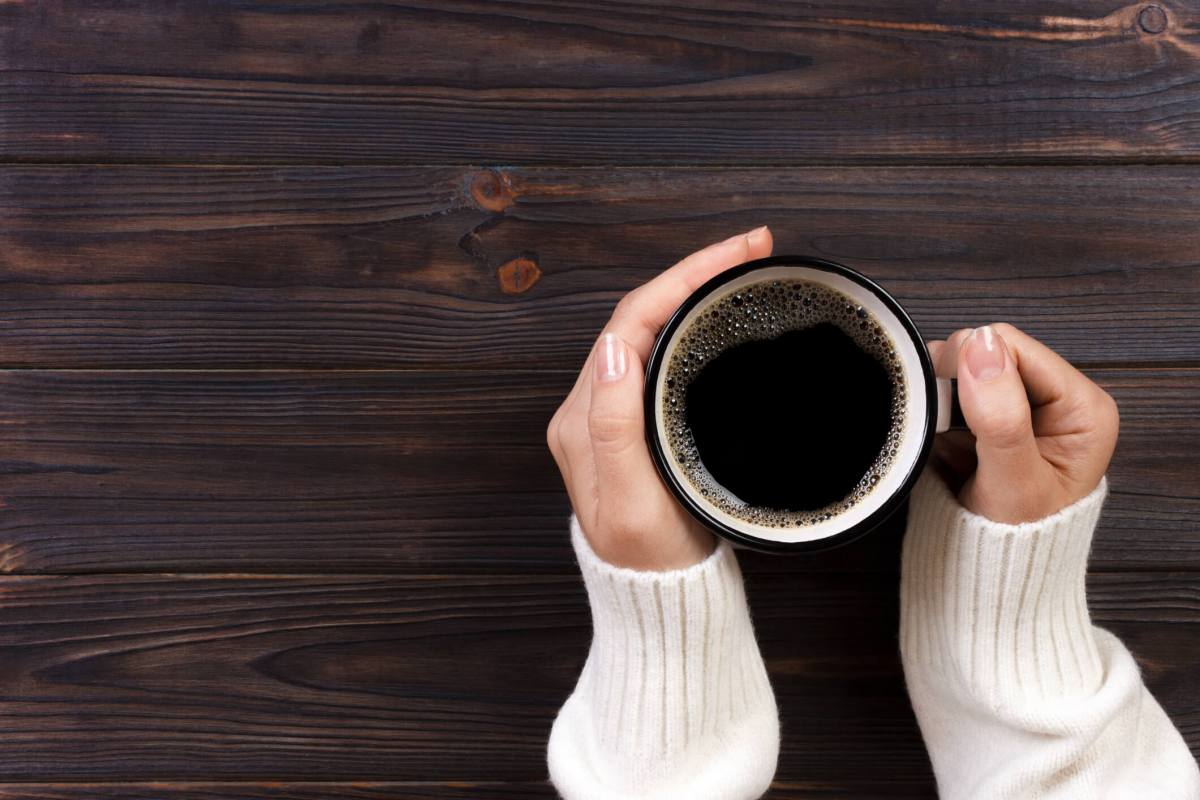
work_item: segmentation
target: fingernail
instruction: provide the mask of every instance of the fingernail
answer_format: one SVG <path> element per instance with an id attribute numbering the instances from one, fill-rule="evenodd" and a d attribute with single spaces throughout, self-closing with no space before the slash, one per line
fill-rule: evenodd
<path id="1" fill-rule="evenodd" d="M 1005 367 L 1005 353 L 1003 340 L 990 325 L 973 330 L 966 343 L 966 360 L 968 369 L 974 378 L 981 381 L 990 381 L 1001 375 Z"/>
<path id="2" fill-rule="evenodd" d="M 768 229 L 768 226 L 760 226 L 760 227 L 744 232 L 733 235 L 722 241 L 721 244 L 737 242 L 739 240 L 744 239 L 750 244 L 755 244 L 759 242 Z"/>
<path id="3" fill-rule="evenodd" d="M 627 371 L 627 363 L 626 346 L 622 339 L 613 333 L 605 333 L 600 341 L 598 356 L 596 360 L 596 379 L 601 382 L 613 382 L 621 379 Z"/>
<path id="4" fill-rule="evenodd" d="M 746 234 L 747 241 L 750 247 L 756 247 L 765 244 L 768 232 L 768 226 L 762 226 L 751 231 Z"/>

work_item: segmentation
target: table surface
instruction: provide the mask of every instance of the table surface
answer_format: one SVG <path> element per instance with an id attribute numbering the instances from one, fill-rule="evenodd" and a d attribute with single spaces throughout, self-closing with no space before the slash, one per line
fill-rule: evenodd
<path id="1" fill-rule="evenodd" d="M 546 798 L 544 739 L 584 660 L 591 626 L 566 535 L 568 504 L 543 440 L 545 425 L 618 297 L 701 244 L 769 223 L 780 251 L 823 255 L 861 269 L 893 290 L 929 338 L 988 321 L 1013 321 L 1079 364 L 1120 401 L 1123 427 L 1088 582 L 1094 619 L 1122 637 L 1194 751 L 1200 751 L 1200 401 L 1200 7 L 1185 2 L 942 2 L 851 0 L 836 3 L 436 2 L 53 0 L 0 5 L 0 423 L 0 798 Z M 899 524 L 826 557 L 743 556 L 755 622 L 784 720 L 775 798 L 932 798 L 932 775 L 903 687 L 896 640 Z"/>

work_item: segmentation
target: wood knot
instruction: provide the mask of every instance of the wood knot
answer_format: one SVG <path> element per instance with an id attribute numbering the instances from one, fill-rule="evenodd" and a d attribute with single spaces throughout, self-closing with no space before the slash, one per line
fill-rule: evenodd
<path id="1" fill-rule="evenodd" d="M 503 173 L 491 170 L 486 170 L 478 173 L 472 178 L 470 189 L 471 195 L 476 205 L 483 209 L 494 212 L 502 212 L 515 202 L 516 194 L 507 175 Z"/>
<path id="2" fill-rule="evenodd" d="M 510 260 L 501 265 L 497 270 L 500 289 L 507 294 L 520 294 L 532 287 L 540 278 L 542 273 L 538 265 L 536 254 L 526 254 Z"/>
<path id="3" fill-rule="evenodd" d="M 1146 32 L 1152 34 L 1160 34 L 1166 30 L 1168 23 L 1168 18 L 1165 11 L 1160 7 L 1156 5 L 1148 5 L 1139 12 L 1138 19 L 1138 23 L 1141 29 Z"/>

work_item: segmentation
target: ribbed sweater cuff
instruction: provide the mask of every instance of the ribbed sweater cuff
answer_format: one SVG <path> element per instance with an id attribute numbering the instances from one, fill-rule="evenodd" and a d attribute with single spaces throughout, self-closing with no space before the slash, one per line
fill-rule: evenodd
<path id="1" fill-rule="evenodd" d="M 977 696 L 995 703 L 1040 698 L 1060 698 L 1092 693 L 1103 680 L 1103 669 L 1086 606 L 1085 575 L 1092 536 L 1108 488 L 1104 478 L 1088 496 L 1041 520 L 1018 524 L 998 523 L 964 509 L 937 475 L 927 469 L 912 494 L 902 561 L 902 592 L 901 645 L 907 669 L 917 664 L 951 678 Z"/>
<path id="2" fill-rule="evenodd" d="M 755 639 L 738 564 L 730 545 L 722 540 L 706 560 L 685 569 L 655 572 L 616 567 L 596 556 L 576 519 L 571 517 L 571 538 L 588 593 L 593 620 L 593 642 L 576 690 L 557 725 L 574 731 L 557 731 L 551 742 L 551 765 L 560 789 L 568 797 L 565 784 L 578 770 L 566 766 L 584 763 L 622 796 L 664 796 L 650 787 L 676 787 L 680 779 L 709 781 L 705 790 L 712 797 L 747 797 L 764 790 L 770 780 L 778 750 L 778 718 L 773 694 Z M 730 755 L 736 762 L 728 769 Z"/>

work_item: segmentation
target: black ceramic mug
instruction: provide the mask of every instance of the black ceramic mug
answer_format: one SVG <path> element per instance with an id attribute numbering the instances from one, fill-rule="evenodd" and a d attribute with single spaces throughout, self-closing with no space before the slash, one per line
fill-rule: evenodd
<path id="1" fill-rule="evenodd" d="M 659 472 L 671 492 L 688 511 L 716 533 L 740 545 L 768 552 L 813 552 L 839 546 L 866 534 L 902 506 L 928 459 L 935 433 L 962 426 L 953 381 L 935 377 L 932 361 L 920 332 L 899 303 L 878 284 L 850 268 L 823 259 L 781 255 L 749 262 L 718 274 L 690 295 L 674 313 L 659 334 L 648 359 L 645 386 L 645 418 L 649 448 Z M 691 463 L 691 472 L 681 466 L 682 457 L 667 432 L 670 414 L 666 404 L 678 394 L 668 386 L 668 365 L 693 324 L 705 325 L 716 302 L 724 308 L 759 289 L 760 296 L 787 286 L 815 284 L 823 297 L 843 297 L 878 334 L 890 340 L 889 363 L 903 378 L 904 391 L 896 396 L 902 411 L 896 418 L 892 455 L 867 492 L 843 509 L 791 525 L 757 523 L 729 512 L 695 481 L 697 464 Z M 797 453 L 796 480 L 804 480 L 805 470 L 821 470 L 822 453 Z M 700 476 L 712 487 L 710 472 Z M 822 379 L 836 382 L 836 373 Z"/>

